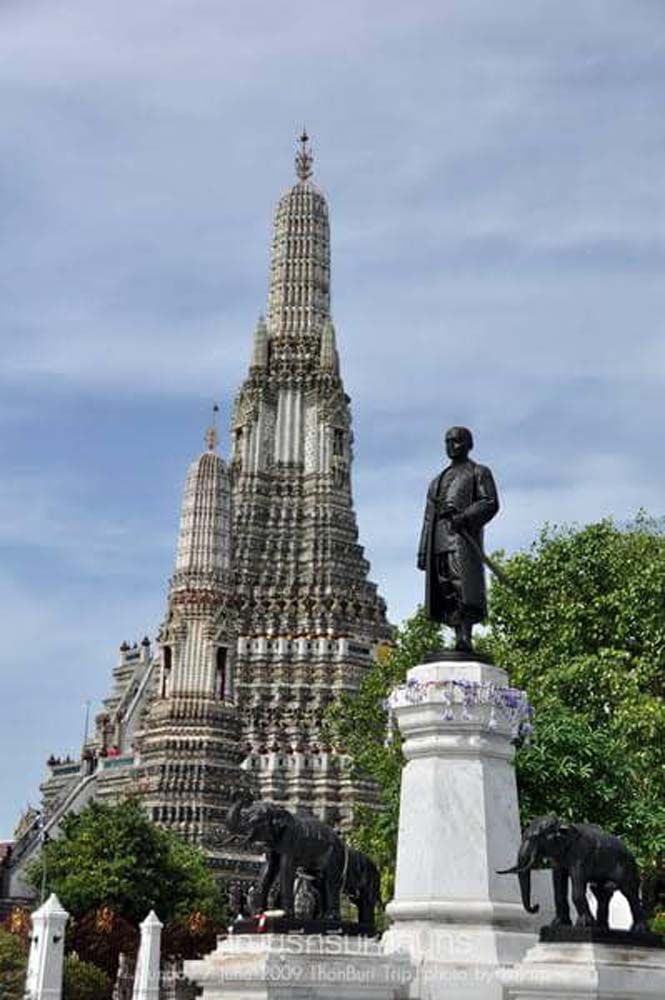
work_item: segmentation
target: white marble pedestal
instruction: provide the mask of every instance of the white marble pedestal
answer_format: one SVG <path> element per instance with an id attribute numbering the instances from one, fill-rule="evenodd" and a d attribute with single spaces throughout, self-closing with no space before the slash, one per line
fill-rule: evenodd
<path id="1" fill-rule="evenodd" d="M 233 935 L 220 941 L 216 950 L 201 960 L 185 962 L 184 974 L 203 989 L 203 1000 L 401 1000 L 408 996 L 408 984 L 413 977 L 413 968 L 409 957 L 404 955 L 385 956 L 378 940 L 358 937 L 281 934 Z"/>
<path id="2" fill-rule="evenodd" d="M 535 930 L 542 922 L 542 913 L 536 923 L 522 909 L 516 877 L 495 874 L 514 863 L 521 836 L 513 758 L 513 726 L 523 704 L 521 693 L 510 690 L 506 672 L 498 667 L 475 661 L 446 660 L 418 666 L 409 672 L 406 685 L 392 693 L 390 703 L 404 739 L 405 766 L 402 779 L 395 895 L 387 910 L 394 923 L 383 938 L 386 953 L 405 947 L 419 970 L 410 988 L 410 997 L 427 1000 L 453 996 L 458 1000 L 500 1000 L 504 992 L 495 974 L 500 967 L 517 964 L 536 940 Z"/>
<path id="3" fill-rule="evenodd" d="M 498 974 L 509 1000 L 655 1000 L 665 998 L 665 950 L 586 943 L 539 943 L 528 952 L 524 960 L 513 968 L 503 970 Z"/>

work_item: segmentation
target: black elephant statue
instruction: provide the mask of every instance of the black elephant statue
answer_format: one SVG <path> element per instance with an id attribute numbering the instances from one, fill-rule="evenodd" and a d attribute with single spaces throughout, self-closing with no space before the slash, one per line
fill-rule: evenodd
<path id="1" fill-rule="evenodd" d="M 313 885 L 320 899 L 320 912 L 323 920 L 340 921 L 340 898 L 343 891 L 358 908 L 358 919 L 372 934 L 374 927 L 374 911 L 379 898 L 379 873 L 372 861 L 360 852 L 348 847 L 333 829 L 309 814 L 303 813 L 293 814 L 283 807 L 267 802 L 260 801 L 244 807 L 237 801 L 227 813 L 226 826 L 232 834 L 243 834 L 246 842 L 264 847 L 266 854 L 256 893 L 255 909 L 260 912 L 266 909 L 271 890 L 278 880 L 280 907 L 288 918 L 294 916 L 294 884 L 298 869 L 313 879 Z"/>
<path id="2" fill-rule="evenodd" d="M 367 925 L 370 933 L 374 933 L 376 908 L 381 902 L 379 870 L 371 859 L 360 851 L 351 847 L 346 847 L 347 854 L 343 885 L 343 891 L 358 909 L 358 919 L 361 924 Z"/>
<path id="3" fill-rule="evenodd" d="M 375 864 L 363 853 L 345 844 L 346 854 L 341 893 L 347 896 L 357 908 L 359 923 L 366 926 L 370 934 L 375 932 L 375 912 L 377 905 L 381 903 L 380 888 L 380 874 Z M 323 915 L 321 906 L 322 890 L 320 879 L 298 867 L 294 884 L 294 914 L 297 919 L 321 919 Z"/>
<path id="4" fill-rule="evenodd" d="M 596 927 L 607 930 L 609 926 L 609 906 L 613 893 L 618 890 L 624 895 L 631 909 L 634 932 L 642 932 L 646 929 L 644 913 L 640 897 L 640 874 L 635 859 L 619 838 L 604 831 L 596 825 L 583 823 L 564 823 L 554 814 L 532 820 L 524 831 L 516 865 L 497 874 L 518 874 L 524 908 L 531 914 L 537 913 L 540 907 L 531 904 L 531 870 L 551 866 L 552 870 L 556 915 L 550 927 L 570 926 L 569 880 L 572 886 L 572 896 L 577 915 L 577 927 Z M 587 900 L 587 886 L 591 889 L 597 901 L 597 915 L 594 919 Z"/>

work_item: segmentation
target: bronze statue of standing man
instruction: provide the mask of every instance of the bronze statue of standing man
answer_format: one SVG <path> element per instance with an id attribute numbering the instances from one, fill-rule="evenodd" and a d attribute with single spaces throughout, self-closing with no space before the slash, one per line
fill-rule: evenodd
<path id="1" fill-rule="evenodd" d="M 461 652 L 472 652 L 472 629 L 474 624 L 484 620 L 487 612 L 483 544 L 483 528 L 495 515 L 499 508 L 498 494 L 491 471 L 468 458 L 474 442 L 471 432 L 465 427 L 453 427 L 447 431 L 445 438 L 446 451 L 451 463 L 432 481 L 429 487 L 418 554 L 418 568 L 426 572 L 426 610 L 431 620 L 454 627 L 456 638 L 455 649 Z"/>

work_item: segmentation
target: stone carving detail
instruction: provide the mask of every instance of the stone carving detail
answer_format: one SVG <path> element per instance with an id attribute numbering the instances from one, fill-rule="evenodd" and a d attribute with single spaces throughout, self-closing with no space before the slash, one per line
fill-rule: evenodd
<path id="1" fill-rule="evenodd" d="M 317 472 L 319 461 L 319 425 L 317 408 L 315 403 L 310 401 L 306 404 L 305 419 L 304 460 L 305 473 Z"/>
<path id="2" fill-rule="evenodd" d="M 276 412 L 274 405 L 264 404 L 262 414 L 263 430 L 259 463 L 259 470 L 268 472 L 274 467 L 275 446 Z"/>
<path id="3" fill-rule="evenodd" d="M 294 915 L 297 920 L 304 921 L 312 920 L 319 915 L 321 907 L 320 894 L 317 892 L 313 876 L 309 875 L 302 869 L 298 869 L 294 885 Z"/>

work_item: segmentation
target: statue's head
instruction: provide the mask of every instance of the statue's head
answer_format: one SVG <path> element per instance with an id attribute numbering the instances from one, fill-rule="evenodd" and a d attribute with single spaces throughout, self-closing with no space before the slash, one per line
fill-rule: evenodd
<path id="1" fill-rule="evenodd" d="M 464 460 L 473 448 L 473 437 L 471 432 L 468 428 L 459 426 L 454 426 L 447 431 L 445 437 L 445 446 L 448 457 L 452 460 Z"/>

